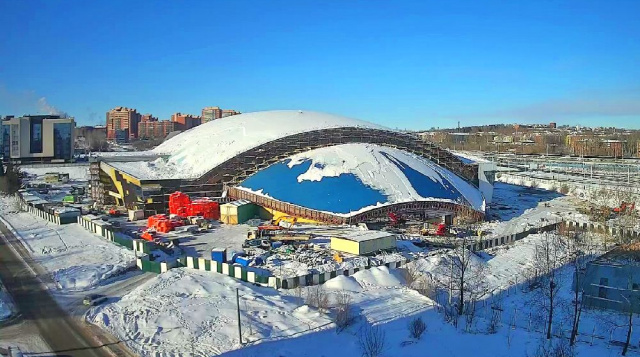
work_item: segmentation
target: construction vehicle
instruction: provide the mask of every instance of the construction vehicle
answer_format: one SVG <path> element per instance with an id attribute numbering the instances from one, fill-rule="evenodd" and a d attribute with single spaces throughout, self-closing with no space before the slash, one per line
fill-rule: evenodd
<path id="1" fill-rule="evenodd" d="M 425 236 L 427 235 L 434 236 L 448 236 L 449 234 L 448 226 L 444 223 L 441 223 L 437 225 L 435 229 L 429 229 L 426 223 L 425 225 L 421 231 L 421 234 Z"/>
<path id="2" fill-rule="evenodd" d="M 108 215 L 112 217 L 117 217 L 121 216 L 121 212 L 114 206 L 115 207 L 111 207 L 108 212 Z"/>
<path id="3" fill-rule="evenodd" d="M 614 212 L 618 214 L 630 213 L 634 211 L 635 209 L 635 202 L 627 202 L 623 201 L 620 205 L 620 206 L 613 209 L 613 213 Z"/>
<path id="4" fill-rule="evenodd" d="M 388 216 L 390 220 L 390 226 L 395 227 L 397 227 L 405 224 L 407 221 L 401 214 L 392 212 L 388 212 Z"/>

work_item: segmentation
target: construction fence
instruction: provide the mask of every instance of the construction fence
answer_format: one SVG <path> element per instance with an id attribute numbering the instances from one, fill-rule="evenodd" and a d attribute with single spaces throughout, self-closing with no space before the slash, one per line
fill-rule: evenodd
<path id="1" fill-rule="evenodd" d="M 20 209 L 30 213 L 57 225 L 61 225 L 65 224 L 76 223 L 79 214 L 79 210 L 77 214 L 68 213 L 60 215 L 55 213 L 54 209 L 49 209 L 45 210 L 37 207 L 31 202 L 25 201 L 21 194 L 19 195 Z"/>
<path id="2" fill-rule="evenodd" d="M 202 271 L 210 271 L 226 275 L 243 281 L 265 286 L 276 287 L 276 278 L 267 272 L 261 271 L 251 267 L 245 267 L 211 260 L 199 257 L 183 256 L 178 259 L 179 265 L 185 267 Z"/>

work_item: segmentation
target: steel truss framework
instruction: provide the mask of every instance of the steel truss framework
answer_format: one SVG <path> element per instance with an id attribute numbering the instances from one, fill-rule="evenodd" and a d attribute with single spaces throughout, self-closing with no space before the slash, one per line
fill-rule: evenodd
<path id="1" fill-rule="evenodd" d="M 194 195 L 217 197 L 222 196 L 224 192 L 238 185 L 244 180 L 253 174 L 281 160 L 296 154 L 319 148 L 352 143 L 367 143 L 400 149 L 425 158 L 447 169 L 478 187 L 478 170 L 477 165 L 464 164 L 458 157 L 432 143 L 423 141 L 415 135 L 386 130 L 352 127 L 344 127 L 311 131 L 283 137 L 255 147 L 235 156 L 212 169 L 199 178 L 190 180 L 178 179 L 173 180 L 143 181 L 143 191 L 145 184 L 155 186 L 155 189 L 144 192 L 144 200 L 153 202 L 145 204 L 145 209 L 151 212 L 164 212 L 168 204 L 168 195 L 177 190 Z"/>

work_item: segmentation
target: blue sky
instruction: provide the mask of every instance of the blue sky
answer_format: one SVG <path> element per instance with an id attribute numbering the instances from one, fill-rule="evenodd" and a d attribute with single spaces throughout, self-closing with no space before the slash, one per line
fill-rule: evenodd
<path id="1" fill-rule="evenodd" d="M 0 0 L 0 115 L 33 113 L 60 110 L 76 117 L 80 124 L 103 124 L 106 110 L 116 106 L 129 106 L 165 119 L 176 111 L 198 114 L 203 106 L 215 105 L 245 112 L 275 109 L 301 109 L 323 111 L 364 119 L 395 128 L 421 129 L 494 123 L 527 123 L 556 121 L 560 124 L 610 125 L 640 128 L 640 1 L 343 1 L 119 1 Z"/>

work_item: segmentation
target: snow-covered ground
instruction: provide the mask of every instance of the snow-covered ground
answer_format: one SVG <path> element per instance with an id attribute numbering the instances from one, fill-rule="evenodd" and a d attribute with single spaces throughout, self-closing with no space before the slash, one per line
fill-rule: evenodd
<path id="1" fill-rule="evenodd" d="M 220 274 L 179 268 L 160 275 L 139 287 L 115 303 L 95 308 L 88 314 L 88 320 L 105 327 L 125 342 L 142 356 L 180 356 L 186 354 L 200 356 L 216 355 L 240 347 L 238 335 L 236 304 L 236 289 L 239 289 L 244 341 L 268 340 L 298 335 L 331 324 L 329 317 L 296 302 L 294 297 L 282 296 L 274 289 L 257 287 Z"/>
<path id="2" fill-rule="evenodd" d="M 119 274 L 135 266 L 135 256 L 133 252 L 105 240 L 87 231 L 78 224 L 56 225 L 31 214 L 27 212 L 16 212 L 15 204 L 11 203 L 15 198 L 3 197 L 0 206 L 0 215 L 17 233 L 19 239 L 35 260 L 51 273 L 57 288 L 70 291 L 86 290 L 99 284 L 103 281 Z"/>

